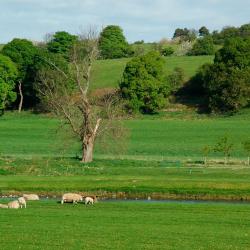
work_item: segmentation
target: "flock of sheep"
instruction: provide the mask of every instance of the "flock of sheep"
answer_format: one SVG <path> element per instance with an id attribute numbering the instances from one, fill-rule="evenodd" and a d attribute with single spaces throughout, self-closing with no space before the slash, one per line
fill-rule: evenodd
<path id="1" fill-rule="evenodd" d="M 89 205 L 87 204 L 93 205 L 96 201 L 97 203 L 97 196 L 82 196 L 78 194 L 74 193 L 67 193 L 62 195 L 61 204 L 70 202 L 74 204 L 80 202 L 81 202 L 84 200 L 85 205 Z M 13 209 L 26 208 L 26 201 L 32 201 L 39 200 L 39 196 L 35 194 L 23 194 L 23 196 L 18 198 L 17 200 L 12 201 L 7 204 L 0 204 L 0 208 L 8 208 Z"/>

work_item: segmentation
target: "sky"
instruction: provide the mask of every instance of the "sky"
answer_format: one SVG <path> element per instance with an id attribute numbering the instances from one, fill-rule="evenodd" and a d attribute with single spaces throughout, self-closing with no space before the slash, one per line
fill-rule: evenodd
<path id="1" fill-rule="evenodd" d="M 128 41 L 133 42 L 139 40 L 143 40 L 149 42 L 158 41 L 163 38 L 171 38 L 176 28 L 193 28 L 198 29 L 203 25 L 207 26 L 210 30 L 219 30 L 225 26 L 239 26 L 245 23 L 250 23 L 250 0 L 0 0 L 0 43 L 5 43 L 15 38 L 25 38 L 36 41 L 43 41 L 46 34 L 64 30 L 73 34 L 79 33 L 81 29 L 90 26 L 95 26 L 99 29 L 108 25 L 113 24 L 121 26 Z"/>

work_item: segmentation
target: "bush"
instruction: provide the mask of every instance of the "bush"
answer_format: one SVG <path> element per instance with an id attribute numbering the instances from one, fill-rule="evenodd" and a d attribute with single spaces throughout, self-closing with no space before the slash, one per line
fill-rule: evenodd
<path id="1" fill-rule="evenodd" d="M 168 81 L 170 86 L 171 92 L 172 94 L 176 93 L 183 85 L 184 83 L 184 70 L 182 68 L 178 67 L 176 67 L 173 72 L 174 73 L 171 73 L 168 77 Z"/>
<path id="2" fill-rule="evenodd" d="M 125 68 L 122 79 L 120 85 L 121 92 L 123 97 L 128 100 L 128 106 L 129 110 L 135 111 L 139 111 L 143 113 L 155 113 L 164 106 L 166 102 L 166 98 L 170 92 L 170 86 L 164 83 L 164 79 L 163 68 L 165 62 L 162 58 L 159 53 L 155 52 L 150 52 L 143 56 L 133 58 L 130 62 L 128 62 Z"/>
<path id="3" fill-rule="evenodd" d="M 166 48 L 162 48 L 161 51 L 161 55 L 165 56 L 169 56 L 173 54 L 174 53 L 174 49 L 171 47 L 164 47 Z"/>
<path id="4" fill-rule="evenodd" d="M 189 51 L 188 55 L 194 56 L 203 55 L 213 55 L 215 52 L 215 50 L 212 37 L 208 36 L 205 36 L 205 37 L 197 39 L 197 40 L 194 44 L 191 50 L 192 51 Z"/>

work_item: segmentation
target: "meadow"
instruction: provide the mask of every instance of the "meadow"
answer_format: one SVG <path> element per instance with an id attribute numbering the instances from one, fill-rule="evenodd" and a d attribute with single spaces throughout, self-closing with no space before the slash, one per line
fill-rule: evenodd
<path id="1" fill-rule="evenodd" d="M 100 202 L 91 207 L 86 207 L 81 204 L 76 205 L 68 204 L 63 205 L 59 204 L 55 201 L 48 201 L 45 200 L 37 202 L 29 202 L 27 208 L 15 211 L 6 209 L 2 209 L 0 215 L 0 245 L 2 250 L 9 249 L 110 249 L 204 249 L 240 249 L 244 250 L 249 249 L 250 221 L 249 205 L 239 204 L 213 203 L 197 204 L 176 202 L 172 203 L 156 202 L 112 202 Z"/>
<path id="2" fill-rule="evenodd" d="M 30 191 L 38 192 L 42 194 L 60 194 L 66 191 L 77 191 L 82 192 L 86 191 L 97 192 L 101 194 L 124 192 L 123 196 L 140 197 L 144 198 L 153 193 L 160 194 L 159 198 L 218 199 L 250 199 L 250 169 L 246 164 L 246 155 L 243 150 L 241 143 L 248 136 L 249 126 L 249 111 L 246 110 L 240 114 L 230 117 L 209 117 L 205 116 L 197 118 L 194 114 L 187 119 L 176 116 L 170 116 L 161 114 L 157 117 L 145 117 L 139 120 L 125 120 L 124 124 L 128 127 L 130 132 L 123 144 L 127 145 L 118 154 L 117 149 L 120 143 L 115 143 L 106 150 L 100 145 L 96 147 L 93 163 L 84 165 L 79 162 L 79 150 L 78 143 L 72 138 L 63 136 L 64 132 L 58 129 L 59 125 L 58 121 L 46 115 L 37 115 L 26 112 L 20 115 L 12 113 L 7 113 L 1 118 L 0 129 L 0 189 L 2 194 L 19 193 Z M 212 152 L 209 158 L 211 162 L 207 167 L 204 166 L 201 148 L 207 145 L 214 145 L 218 139 L 227 132 L 235 145 L 230 164 L 225 166 L 223 162 L 223 156 Z M 221 160 L 216 164 L 211 160 Z"/>
<path id="3" fill-rule="evenodd" d="M 127 62 L 132 59 L 126 58 L 122 59 L 106 60 L 98 60 L 95 64 L 93 70 L 92 87 L 93 89 L 104 88 L 117 88 L 123 72 Z M 165 62 L 165 73 L 166 75 L 171 73 L 175 67 L 179 67 L 183 69 L 185 76 L 187 80 L 194 75 L 198 68 L 205 63 L 211 63 L 214 57 L 212 56 L 172 56 L 164 58 Z"/>

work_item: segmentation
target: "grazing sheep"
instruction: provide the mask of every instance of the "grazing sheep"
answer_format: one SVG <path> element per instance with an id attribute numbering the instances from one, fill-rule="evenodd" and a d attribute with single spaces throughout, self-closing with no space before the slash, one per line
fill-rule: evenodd
<path id="1" fill-rule="evenodd" d="M 19 197 L 18 200 L 19 203 L 21 208 L 24 206 L 26 209 L 26 201 L 24 197 Z"/>
<path id="2" fill-rule="evenodd" d="M 91 204 L 92 206 L 94 203 L 94 199 L 91 197 L 85 197 L 85 205 Z"/>
<path id="3" fill-rule="evenodd" d="M 0 208 L 8 208 L 8 205 L 2 204 L 0 204 Z"/>
<path id="4" fill-rule="evenodd" d="M 39 200 L 39 196 L 36 194 L 23 194 L 23 198 L 26 200 L 35 201 L 35 200 Z"/>
<path id="5" fill-rule="evenodd" d="M 83 197 L 81 195 L 73 193 L 67 193 L 62 196 L 61 204 L 63 204 L 65 202 L 71 202 L 76 203 L 83 200 Z"/>
<path id="6" fill-rule="evenodd" d="M 19 204 L 18 200 L 15 200 L 8 203 L 8 208 L 13 209 L 19 209 L 20 208 L 20 204 Z"/>

